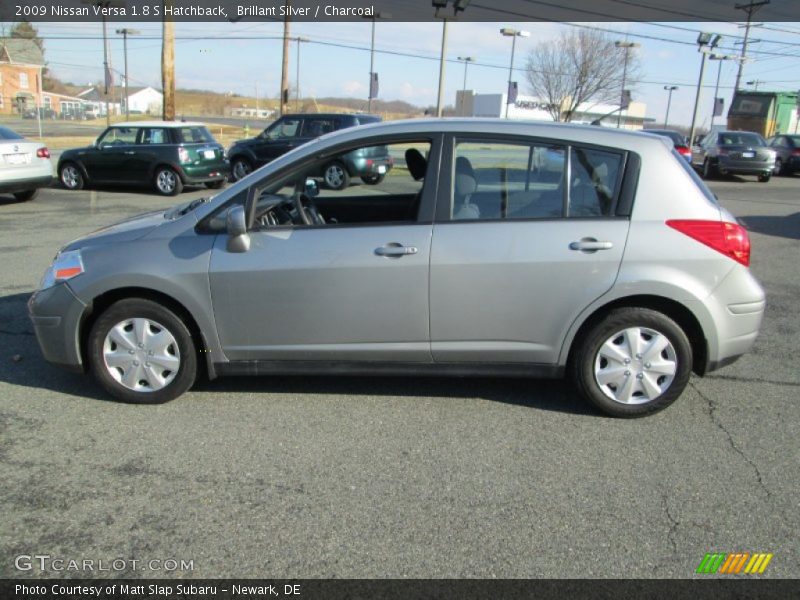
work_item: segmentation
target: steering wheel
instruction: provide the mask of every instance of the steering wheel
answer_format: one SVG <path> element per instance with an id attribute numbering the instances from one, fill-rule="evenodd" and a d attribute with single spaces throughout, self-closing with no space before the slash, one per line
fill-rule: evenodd
<path id="1" fill-rule="evenodd" d="M 298 213 L 302 221 L 305 225 L 323 225 L 326 223 L 324 218 L 319 212 L 312 198 L 303 193 L 302 189 L 297 189 L 294 195 L 294 203 Z"/>

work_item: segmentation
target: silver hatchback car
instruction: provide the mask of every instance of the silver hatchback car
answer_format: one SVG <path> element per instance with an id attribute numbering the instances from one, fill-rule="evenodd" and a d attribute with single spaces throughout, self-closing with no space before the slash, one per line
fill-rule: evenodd
<path id="1" fill-rule="evenodd" d="M 692 169 L 663 137 L 584 126 L 468 119 L 395 122 L 353 128 L 318 138 L 280 157 L 210 199 L 197 200 L 106 227 L 61 249 L 28 306 L 42 351 L 49 361 L 77 370 L 90 370 L 108 393 L 125 402 L 164 403 L 189 389 L 203 370 L 207 375 L 332 374 L 568 377 L 582 396 L 608 415 L 641 416 L 667 407 L 683 392 L 692 371 L 702 374 L 730 363 L 752 347 L 765 309 L 765 292 L 749 272 L 750 245 L 747 232 L 718 203 Z M 324 191 L 314 177 L 321 165 L 349 152 L 387 146 L 394 165 L 379 184 Z"/>

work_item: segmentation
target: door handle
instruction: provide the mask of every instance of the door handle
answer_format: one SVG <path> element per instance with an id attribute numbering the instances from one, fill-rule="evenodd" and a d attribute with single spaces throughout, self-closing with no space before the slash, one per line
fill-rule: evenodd
<path id="1" fill-rule="evenodd" d="M 608 241 L 599 241 L 594 238 L 587 237 L 578 241 L 574 241 L 569 244 L 569 249 L 590 253 L 600 250 L 605 250 L 613 248 L 613 243 Z"/>
<path id="2" fill-rule="evenodd" d="M 375 254 L 379 256 L 390 257 L 398 257 L 409 255 L 413 255 L 418 253 L 418 248 L 411 246 L 404 246 L 398 243 L 390 243 L 385 246 L 375 249 Z"/>

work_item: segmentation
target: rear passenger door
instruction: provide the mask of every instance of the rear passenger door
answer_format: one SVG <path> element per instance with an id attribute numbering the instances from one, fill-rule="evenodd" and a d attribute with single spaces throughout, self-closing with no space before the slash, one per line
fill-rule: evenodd
<path id="1" fill-rule="evenodd" d="M 432 354 L 436 362 L 522 362 L 555 364 L 567 329 L 582 310 L 612 287 L 620 266 L 629 225 L 628 217 L 617 214 L 626 162 L 634 164 L 622 151 L 572 145 L 560 141 L 466 137 L 450 137 L 444 154 L 431 251 L 430 297 Z"/>

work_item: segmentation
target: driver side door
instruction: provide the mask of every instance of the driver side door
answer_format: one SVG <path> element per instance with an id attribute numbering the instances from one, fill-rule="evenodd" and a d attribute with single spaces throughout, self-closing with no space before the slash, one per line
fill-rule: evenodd
<path id="1" fill-rule="evenodd" d="M 412 183 L 420 188 L 419 210 L 404 220 L 336 223 L 312 226 L 292 224 L 280 226 L 251 225 L 249 249 L 243 252 L 228 251 L 226 233 L 217 235 L 211 257 L 209 279 L 217 329 L 224 352 L 231 361 L 325 361 L 339 364 L 350 362 L 432 362 L 429 331 L 429 267 L 433 208 L 436 194 L 439 144 L 437 139 L 425 177 L 418 181 L 398 168 L 396 186 Z M 377 200 L 385 199 L 376 191 L 370 190 Z"/>

